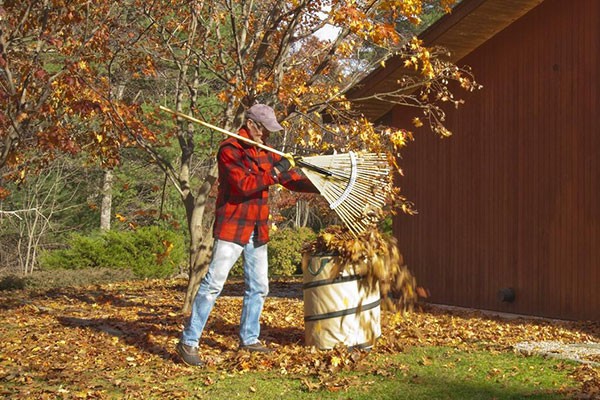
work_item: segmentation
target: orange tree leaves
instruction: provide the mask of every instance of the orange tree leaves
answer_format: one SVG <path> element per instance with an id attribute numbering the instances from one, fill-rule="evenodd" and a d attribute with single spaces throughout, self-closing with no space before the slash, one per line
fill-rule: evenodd
<path id="1" fill-rule="evenodd" d="M 416 54 L 419 70 L 428 72 L 431 64 L 435 75 L 424 73 L 412 74 L 413 93 L 409 96 L 415 109 L 436 110 L 427 99 L 436 99 L 436 82 L 445 87 L 444 82 L 452 79 L 446 64 L 436 64 L 419 55 L 433 54 L 410 47 L 410 37 L 405 37 L 396 30 L 397 19 L 409 19 L 416 23 L 423 6 L 436 2 L 427 0 L 391 1 L 371 3 L 338 0 L 316 1 L 278 1 L 244 2 L 219 0 L 210 2 L 168 1 L 159 0 L 140 7 L 141 18 L 131 18 L 130 26 L 140 33 L 140 47 L 157 68 L 157 77 L 147 87 L 144 98 L 153 104 L 166 103 L 170 108 L 191 114 L 228 130 L 235 130 L 241 125 L 245 108 L 257 102 L 274 105 L 286 131 L 272 137 L 268 145 L 302 156 L 329 151 L 367 150 L 387 153 L 394 162 L 398 148 L 406 143 L 394 129 L 381 130 L 359 114 L 346 96 L 349 89 L 383 60 L 395 54 Z M 208 189 L 214 182 L 214 150 L 198 144 L 205 132 L 180 118 L 173 129 L 181 154 L 159 154 L 151 143 L 138 141 L 160 166 L 185 200 L 188 220 L 203 218 Z M 199 248 L 208 231 L 205 221 L 196 221 L 189 227 L 192 252 Z M 194 275 L 203 268 L 204 255 L 192 254 L 190 269 Z M 335 34 L 329 39 L 315 34 L 326 25 L 333 25 Z M 390 202 L 402 209 L 409 209 L 407 201 L 395 190 L 396 197 Z M 406 84 L 399 84 L 387 98 L 394 104 L 398 103 L 396 90 L 406 90 Z M 200 169 L 193 166 L 193 160 L 207 167 Z M 164 87 L 160 94 L 151 90 L 156 87 Z M 430 91 L 424 95 L 415 89 Z"/>
<path id="2" fill-rule="evenodd" d="M 149 108 L 160 102 L 199 116 L 227 129 L 239 127 L 244 108 L 258 101 L 275 105 L 287 131 L 273 140 L 272 146 L 303 155 L 331 151 L 366 150 L 387 153 L 394 163 L 399 150 L 407 143 L 411 132 L 394 128 L 380 129 L 361 116 L 345 95 L 360 79 L 390 56 L 401 55 L 410 65 L 411 74 L 381 98 L 393 104 L 408 104 L 424 113 L 424 121 L 446 135 L 441 110 L 435 103 L 454 100 L 447 87 L 449 81 L 461 79 L 465 88 L 473 88 L 471 77 L 449 63 L 437 59 L 438 53 L 424 48 L 420 42 L 401 33 L 396 27 L 399 19 L 417 23 L 424 8 L 435 2 L 427 0 L 393 0 L 371 3 L 336 0 L 321 1 L 205 2 L 171 1 L 142 2 L 138 0 L 95 2 L 80 0 L 68 2 L 40 2 L 29 0 L 4 4 L 1 9 L 1 55 L 0 167 L 5 171 L 4 178 L 23 179 L 28 170 L 62 152 L 70 154 L 84 153 L 108 166 L 117 164 L 120 148 L 134 142 L 146 150 L 165 172 L 189 204 L 202 208 L 209 179 L 194 192 L 193 156 L 211 160 L 211 149 L 198 145 L 199 136 L 190 124 L 179 120 L 174 130 L 181 153 L 167 156 L 156 150 L 155 137 L 146 126 L 166 127 L 167 123 L 158 124 Z M 123 86 L 138 91 L 150 104 L 144 114 L 132 98 L 122 98 Z M 390 203 L 409 211 L 410 205 L 397 189 Z M 328 24 L 333 25 L 336 33 L 327 40 L 314 34 Z M 204 235 L 192 232 L 195 249 Z M 136 85 L 136 78 L 148 75 L 145 85 Z M 192 207 L 186 207 L 189 221 L 192 213 L 199 215 Z M 454 1 L 446 0 L 441 3 L 447 9 Z"/>
<path id="3" fill-rule="evenodd" d="M 206 99 L 222 99 L 219 106 L 210 105 L 209 116 L 222 111 L 217 123 L 227 128 L 236 127 L 244 107 L 258 101 L 276 104 L 290 131 L 280 145 L 301 144 L 305 152 L 321 152 L 331 147 L 346 151 L 355 148 L 389 152 L 392 158 L 405 142 L 397 140 L 397 132 L 377 129 L 355 112 L 344 94 L 367 72 L 391 55 L 399 54 L 420 72 L 385 95 L 384 100 L 424 109 L 428 121 L 440 134 L 447 134 L 439 108 L 430 103 L 437 101 L 452 101 L 446 81 L 460 79 L 466 89 L 472 87 L 471 77 L 447 63 L 434 60 L 436 53 L 423 48 L 421 43 L 404 36 L 395 28 L 399 19 L 418 24 L 420 13 L 434 1 L 426 0 L 392 0 L 371 4 L 338 0 L 243 3 L 159 1 L 148 4 L 137 0 L 97 2 L 78 0 L 70 2 L 41 2 L 29 1 L 7 3 L 1 7 L 0 63 L 1 73 L 0 98 L 3 107 L 0 112 L 0 168 L 8 167 L 12 178 L 21 179 L 26 175 L 25 164 L 33 166 L 55 156 L 56 152 L 85 153 L 109 166 L 118 162 L 118 148 L 135 141 L 150 152 L 157 162 L 172 163 L 159 158 L 151 148 L 153 136 L 141 121 L 140 108 L 120 96 L 121 88 L 140 76 L 161 74 L 156 84 L 167 85 L 175 69 L 179 71 L 174 89 L 165 91 L 178 110 L 200 111 L 200 92 L 209 87 Z M 185 154 L 194 149 L 188 129 L 182 123 L 177 134 L 187 146 L 181 151 Z M 322 40 L 313 34 L 329 23 L 337 29 L 331 40 Z M 440 5 L 448 11 L 454 0 L 443 0 Z M 408 87 L 421 89 L 413 95 L 404 94 Z M 156 102 L 156 93 L 149 93 L 144 97 Z M 169 164 L 162 168 L 176 175 Z"/>
<path id="4" fill-rule="evenodd" d="M 115 165 L 118 161 L 118 149 L 129 144 L 136 135 L 151 137 L 150 133 L 140 121 L 139 106 L 123 103 L 117 96 L 115 70 L 117 66 L 120 74 L 129 69 L 143 73 L 152 72 L 145 63 L 137 62 L 134 52 L 128 52 L 128 63 L 120 63 L 118 58 L 121 51 L 132 44 L 138 34 L 130 30 L 126 22 L 127 12 L 132 11 L 118 2 L 91 2 L 78 0 L 67 2 L 42 2 L 32 1 L 6 2 L 0 7 L 0 167 L 4 172 L 2 179 L 24 179 L 28 171 L 56 157 L 58 153 L 78 154 L 84 153 L 106 165 Z"/>

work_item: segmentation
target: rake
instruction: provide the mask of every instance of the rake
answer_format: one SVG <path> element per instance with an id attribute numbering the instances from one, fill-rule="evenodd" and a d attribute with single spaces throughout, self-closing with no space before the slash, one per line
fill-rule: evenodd
<path id="1" fill-rule="evenodd" d="M 331 209 L 335 211 L 354 236 L 361 234 L 370 226 L 378 221 L 381 209 L 385 206 L 387 196 L 391 192 L 390 167 L 387 155 L 383 153 L 362 153 L 349 152 L 339 154 L 304 157 L 294 157 L 295 162 L 327 201 Z M 182 113 L 170 109 L 159 105 L 160 109 L 188 120 L 202 125 L 284 157 L 289 155 L 260 143 Z"/>

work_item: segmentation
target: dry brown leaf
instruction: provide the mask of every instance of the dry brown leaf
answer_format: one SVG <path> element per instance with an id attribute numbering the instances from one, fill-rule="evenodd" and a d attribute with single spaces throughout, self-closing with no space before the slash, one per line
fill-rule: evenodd
<path id="1" fill-rule="evenodd" d="M 9 363 L 0 362 L 0 374 L 3 383 L 15 389 L 10 398 L 42 398 L 49 394 L 48 387 L 58 388 L 51 395 L 59 397 L 58 384 L 71 398 L 86 391 L 91 398 L 103 398 L 96 393 L 109 388 L 142 398 L 156 397 L 159 390 L 163 398 L 189 398 L 176 384 L 179 379 L 189 379 L 191 368 L 178 362 L 174 350 L 182 328 L 183 316 L 175 311 L 183 302 L 187 282 L 168 280 L 143 281 L 46 291 L 0 293 L 0 338 L 0 353 Z M 272 297 L 267 298 L 263 314 L 270 317 L 262 325 L 261 336 L 277 350 L 273 355 L 257 356 L 238 351 L 238 326 L 244 285 L 242 280 L 230 280 L 218 300 L 200 345 L 200 354 L 212 372 L 200 382 L 206 386 L 244 371 L 276 371 L 301 380 L 308 391 L 343 389 L 358 383 L 351 379 L 344 379 L 330 371 L 351 370 L 375 373 L 382 369 L 380 364 L 372 363 L 374 359 L 399 352 L 410 346 L 441 346 L 468 352 L 475 342 L 492 352 L 512 352 L 512 346 L 523 341 L 555 340 L 578 343 L 597 341 L 600 336 L 600 322 L 562 322 L 520 319 L 505 320 L 478 312 L 454 311 L 423 305 L 412 311 L 382 314 L 382 336 L 370 352 L 350 351 L 342 346 L 326 351 L 304 346 L 303 311 L 301 281 L 290 279 L 270 281 Z M 565 395 L 570 398 L 593 398 L 600 393 L 600 376 L 597 368 L 585 365 L 576 368 L 573 377 L 580 385 L 576 390 L 564 388 Z M 516 371 L 506 370 L 492 375 L 492 379 L 503 379 Z M 99 379 L 108 386 L 88 388 L 87 384 Z M 118 371 L 131 371 L 140 379 L 127 379 Z M 558 364 L 556 369 L 574 370 L 570 364 Z M 406 375 L 410 376 L 410 366 L 404 366 Z M 19 388 L 26 388 L 28 393 L 18 392 Z M 433 360 L 424 359 L 424 365 Z"/>

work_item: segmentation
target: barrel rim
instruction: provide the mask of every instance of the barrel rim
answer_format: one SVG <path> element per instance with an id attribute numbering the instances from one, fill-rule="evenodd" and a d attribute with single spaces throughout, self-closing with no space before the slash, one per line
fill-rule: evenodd
<path id="1" fill-rule="evenodd" d="M 336 251 L 332 251 L 328 252 L 324 251 L 320 251 L 316 253 L 313 253 L 309 251 L 307 251 L 303 253 L 308 256 L 317 257 L 325 257 L 323 256 L 330 257 L 339 257 L 340 255 L 340 253 Z"/>

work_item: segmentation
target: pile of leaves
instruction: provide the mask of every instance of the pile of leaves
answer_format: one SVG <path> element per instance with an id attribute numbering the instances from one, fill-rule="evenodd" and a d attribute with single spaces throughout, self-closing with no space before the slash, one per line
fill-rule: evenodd
<path id="1" fill-rule="evenodd" d="M 420 296 L 426 297 L 426 291 L 417 286 L 416 280 L 404 262 L 403 257 L 399 250 L 396 238 L 382 233 L 376 228 L 371 229 L 358 236 L 352 235 L 346 228 L 338 226 L 330 226 L 322 231 L 315 240 L 305 246 L 304 251 L 310 254 L 336 254 L 334 269 L 338 274 L 347 268 L 353 268 L 365 276 L 365 283 L 371 287 L 378 286 L 382 297 L 382 303 L 385 309 L 395 311 L 404 311 L 412 309 Z"/>
<path id="2" fill-rule="evenodd" d="M 244 286 L 242 280 L 228 282 L 209 320 L 199 348 L 208 365 L 202 373 L 179 362 L 174 350 L 180 336 L 184 317 L 180 311 L 185 291 L 185 282 L 181 280 L 150 280 L 38 291 L 16 291 L 0 294 L 0 395 L 12 398 L 112 398 L 115 392 L 130 398 L 189 398 L 195 395 L 182 389 L 181 382 L 201 379 L 201 388 L 209 387 L 219 380 L 250 371 L 272 371 L 302 382 L 306 389 L 336 391 L 361 384 L 360 374 L 385 374 L 377 360 L 403 351 L 412 346 L 442 346 L 469 351 L 474 348 L 495 352 L 512 351 L 512 346 L 523 341 L 557 340 L 575 343 L 598 341 L 600 337 L 600 323 L 568 322 L 518 319 L 504 320 L 479 313 L 420 306 L 406 313 L 382 312 L 382 336 L 370 352 L 350 351 L 342 347 L 324 351 L 305 346 L 301 282 L 288 280 L 271 282 L 271 294 L 267 299 L 263 313 L 261 337 L 277 350 L 274 354 L 258 355 L 238 351 L 238 331 Z M 597 369 L 581 366 L 572 369 L 580 386 L 572 396 L 587 395 L 589 399 L 600 392 L 600 378 Z M 355 371 L 350 376 L 342 371 Z"/>

